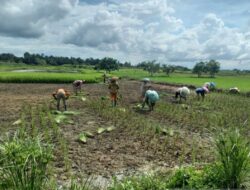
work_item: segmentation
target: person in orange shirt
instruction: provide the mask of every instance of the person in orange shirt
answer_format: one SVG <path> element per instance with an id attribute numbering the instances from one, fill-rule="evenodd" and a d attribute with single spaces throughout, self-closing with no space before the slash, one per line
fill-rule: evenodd
<path id="1" fill-rule="evenodd" d="M 117 79 L 116 77 L 112 77 L 110 81 L 110 83 L 108 87 L 109 91 L 110 91 L 110 95 L 112 103 L 112 105 L 114 108 L 117 104 L 117 96 L 119 88 L 118 84 L 117 83 Z"/>
<path id="2" fill-rule="evenodd" d="M 65 112 L 67 109 L 66 100 L 68 99 L 70 95 L 67 90 L 66 90 L 62 88 L 59 89 L 52 94 L 52 96 L 53 96 L 56 101 L 57 99 L 57 109 L 59 112 L 60 108 L 59 110 L 60 106 L 60 102 L 62 98 L 62 100 L 64 105 Z"/>

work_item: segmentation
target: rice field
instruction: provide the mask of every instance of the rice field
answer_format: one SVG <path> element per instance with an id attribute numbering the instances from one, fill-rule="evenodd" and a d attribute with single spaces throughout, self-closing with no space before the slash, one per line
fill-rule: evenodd
<path id="1" fill-rule="evenodd" d="M 218 75 L 214 78 L 204 77 L 198 78 L 197 75 L 190 73 L 176 73 L 170 74 L 170 77 L 168 77 L 163 73 L 157 73 L 152 76 L 151 76 L 145 71 L 138 69 L 122 69 L 117 72 L 113 72 L 113 74 L 123 77 L 125 77 L 139 80 L 145 77 L 149 77 L 152 81 L 159 82 L 163 82 L 171 84 L 194 85 L 198 87 L 202 86 L 205 82 L 215 82 L 217 88 L 226 89 L 226 90 L 233 87 L 238 87 L 242 92 L 246 92 L 250 91 L 250 75 Z"/>
<path id="2" fill-rule="evenodd" d="M 86 80 L 87 83 L 96 83 L 100 81 L 102 73 L 98 73 L 93 71 L 92 72 L 78 73 L 63 73 L 43 72 L 0 72 L 0 82 L 17 83 L 72 83 L 72 81 L 77 80 Z"/>
<path id="3" fill-rule="evenodd" d="M 77 68 L 70 66 L 35 66 L 19 65 L 17 64 L 9 66 L 5 64 L 0 64 L 0 82 L 29 83 L 70 83 L 77 79 L 81 79 L 85 80 L 89 83 L 99 82 L 102 81 L 102 76 L 105 71 L 96 71 L 90 68 Z M 198 87 L 202 86 L 206 82 L 211 81 L 215 82 L 218 88 L 226 90 L 233 87 L 238 87 L 241 92 L 250 92 L 250 75 L 223 75 L 223 72 L 215 77 L 217 78 L 211 78 L 207 77 L 197 78 L 197 75 L 190 73 L 172 73 L 169 78 L 163 73 L 157 73 L 151 76 L 147 72 L 140 69 L 121 69 L 118 71 L 114 71 L 109 74 L 111 76 L 115 75 L 120 77 L 125 78 L 140 80 L 143 78 L 148 77 L 155 82 L 164 82 L 169 84 L 184 85 L 193 85 Z"/>
<path id="4" fill-rule="evenodd" d="M 193 92 L 186 102 L 179 102 L 173 99 L 175 87 L 165 85 L 153 84 L 153 88 L 160 93 L 160 101 L 156 103 L 156 108 L 153 112 L 149 112 L 146 107 L 143 111 L 136 106 L 140 103 L 139 93 L 140 83 L 137 81 L 119 80 L 120 92 L 117 108 L 112 108 L 106 84 L 84 84 L 83 93 L 78 96 L 72 95 L 68 101 L 68 112 L 55 112 L 56 107 L 55 102 L 50 95 L 56 88 L 62 87 L 72 91 L 71 84 L 66 83 L 56 84 L 29 84 L 21 83 L 13 84 L 0 83 L 0 98 L 5 101 L 1 102 L 0 109 L 1 113 L 0 120 L 1 137 L 0 150 L 1 158 L 7 158 L 4 162 L 0 161 L 0 172 L 9 173 L 7 160 L 14 161 L 11 151 L 17 152 L 24 147 L 30 149 L 30 154 L 25 151 L 16 155 L 21 155 L 20 163 L 29 155 L 32 159 L 27 159 L 25 170 L 20 170 L 24 181 L 13 183 L 9 181 L 8 175 L 0 175 L 0 188 L 7 189 L 22 189 L 24 184 L 31 185 L 28 181 L 30 175 L 36 189 L 96 189 L 121 190 L 134 189 L 138 190 L 149 189 L 170 189 L 174 188 L 197 189 L 213 189 L 233 187 L 249 188 L 249 179 L 244 177 L 249 175 L 249 162 L 246 158 L 249 152 L 249 135 L 250 103 L 249 98 L 243 96 L 213 93 L 207 95 L 204 101 L 199 101 Z M 37 167 L 32 160 L 34 159 L 43 166 L 40 175 L 32 175 L 35 173 L 25 173 L 31 165 L 35 172 Z M 223 155 L 226 155 L 227 162 L 224 169 L 221 164 L 224 159 Z M 235 179 L 233 175 L 239 171 L 240 178 Z M 242 167 L 234 164 L 242 161 Z M 221 135 L 232 129 L 232 133 Z M 3 152 L 3 150 L 9 147 L 9 151 Z"/>

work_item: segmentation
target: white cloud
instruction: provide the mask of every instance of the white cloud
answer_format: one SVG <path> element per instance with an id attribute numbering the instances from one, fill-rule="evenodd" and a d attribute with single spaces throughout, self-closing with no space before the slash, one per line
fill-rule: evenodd
<path id="1" fill-rule="evenodd" d="M 0 33 L 7 36 L 22 37 L 37 37 L 41 36 L 44 32 L 48 23 L 59 20 L 65 17 L 76 4 L 77 4 L 78 0 L 42 0 L 44 1 L 38 0 L 4 0 L 0 7 Z"/>
<path id="2" fill-rule="evenodd" d="M 175 9 L 170 5 L 168 0 L 152 0 L 148 1 L 142 0 L 135 1 L 131 0 L 124 1 L 122 0 L 106 1 L 106 3 L 99 3 L 89 4 L 72 0 L 2 0 L 0 10 L 0 39 L 3 41 L 0 44 L 0 51 L 21 52 L 29 51 L 34 52 L 66 56 L 93 57 L 111 56 L 122 61 L 129 61 L 133 63 L 138 63 L 139 61 L 156 59 L 162 62 L 184 64 L 189 66 L 200 60 L 217 59 L 223 63 L 223 67 L 230 67 L 234 64 L 245 68 L 250 59 L 250 33 L 240 28 L 228 26 L 224 18 L 219 16 L 220 13 L 211 11 L 208 12 L 196 10 L 200 15 L 192 25 L 185 24 L 185 18 L 176 16 L 176 13 L 180 7 L 175 7 Z M 18 38 L 15 37 L 26 37 L 30 39 Z M 185 14 L 194 14 L 192 11 Z M 241 60 L 241 64 L 237 64 Z"/>

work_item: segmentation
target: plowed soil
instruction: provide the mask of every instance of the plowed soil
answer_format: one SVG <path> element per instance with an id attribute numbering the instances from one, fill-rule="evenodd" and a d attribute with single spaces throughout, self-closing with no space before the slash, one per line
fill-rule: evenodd
<path id="1" fill-rule="evenodd" d="M 205 162 L 210 160 L 211 156 L 207 155 L 208 139 L 202 137 L 198 134 L 186 129 L 179 136 L 172 139 L 166 146 L 162 146 L 166 140 L 166 137 L 158 137 L 156 140 L 154 134 L 145 136 L 134 134 L 131 130 L 121 126 L 115 130 L 108 133 L 104 133 L 88 140 L 86 144 L 81 143 L 77 140 L 77 136 L 84 130 L 95 132 L 99 127 L 107 127 L 112 125 L 111 121 L 107 121 L 99 116 L 92 110 L 83 103 L 79 104 L 79 99 L 71 97 L 68 101 L 68 110 L 79 111 L 80 114 L 72 117 L 74 124 L 62 124 L 60 127 L 68 144 L 68 152 L 72 167 L 72 174 L 79 176 L 82 174 L 87 175 L 93 175 L 100 179 L 97 183 L 103 184 L 106 183 L 104 179 L 110 180 L 111 176 L 128 175 L 135 172 L 155 168 L 172 168 L 180 164 L 188 164 L 192 163 L 193 145 L 191 139 L 197 139 L 196 149 L 196 158 Z M 38 105 L 52 100 L 51 94 L 58 88 L 62 87 L 71 91 L 73 90 L 71 84 L 10 84 L 0 83 L 0 132 L 0 136 L 6 132 L 16 130 L 17 127 L 11 124 L 20 117 L 21 109 L 24 104 Z M 120 92 L 123 97 L 118 106 L 127 105 L 131 105 L 139 102 L 139 95 L 140 83 L 136 81 L 120 81 Z M 108 95 L 107 84 L 84 84 L 83 91 L 87 94 L 87 98 L 94 98 Z M 175 88 L 169 86 L 154 84 L 153 87 L 161 93 L 166 95 L 161 97 L 165 101 L 171 101 Z M 65 170 L 61 167 L 60 160 L 58 160 L 57 169 L 58 179 L 67 181 L 70 177 L 65 174 Z M 154 113 L 147 113 L 147 117 L 154 117 Z M 50 109 L 55 109 L 55 104 L 52 104 Z"/>

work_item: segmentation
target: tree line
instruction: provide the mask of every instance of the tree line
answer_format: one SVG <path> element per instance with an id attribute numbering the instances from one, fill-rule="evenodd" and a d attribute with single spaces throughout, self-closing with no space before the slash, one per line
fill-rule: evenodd
<path id="1" fill-rule="evenodd" d="M 159 63 L 154 60 L 150 61 L 145 61 L 141 62 L 136 65 L 132 65 L 130 62 L 126 62 L 122 63 L 115 59 L 110 57 L 105 57 L 101 59 L 97 58 L 89 58 L 83 59 L 79 57 L 78 58 L 72 57 L 53 56 L 49 56 L 42 54 L 32 54 L 26 51 L 22 57 L 18 57 L 13 54 L 9 53 L 4 53 L 0 54 L 0 61 L 15 63 L 24 63 L 28 65 L 51 65 L 55 66 L 66 65 L 71 65 L 77 67 L 90 66 L 97 70 L 105 70 L 109 72 L 113 70 L 117 70 L 124 67 L 129 68 L 140 68 L 148 72 L 151 76 L 155 73 L 162 71 L 168 76 L 172 73 L 176 71 L 191 71 L 196 74 L 199 78 L 204 74 L 209 74 L 211 78 L 216 76 L 214 75 L 219 72 L 220 68 L 220 64 L 217 60 L 201 61 L 196 63 L 192 69 L 185 67 L 177 65 L 165 64 Z M 235 69 L 236 74 L 242 71 Z"/>

